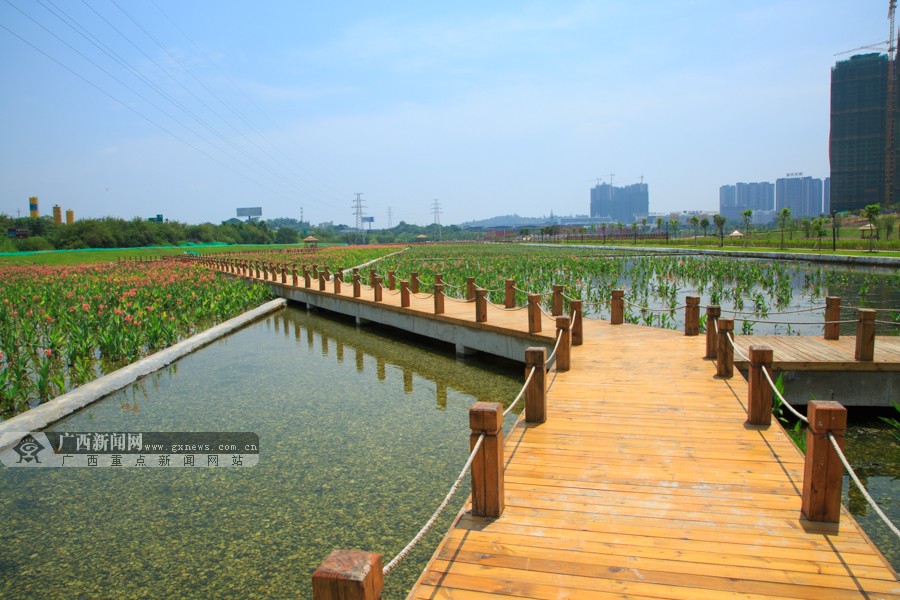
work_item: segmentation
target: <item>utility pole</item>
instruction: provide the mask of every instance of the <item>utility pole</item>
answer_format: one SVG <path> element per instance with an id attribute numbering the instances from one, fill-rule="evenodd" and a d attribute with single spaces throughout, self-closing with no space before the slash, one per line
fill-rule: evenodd
<path id="1" fill-rule="evenodd" d="M 361 197 L 364 193 L 355 193 L 356 197 L 354 204 L 354 208 L 356 223 L 356 235 L 357 243 L 359 243 L 363 232 L 362 227 L 362 218 L 364 215 L 363 210 L 365 207 Z"/>
<path id="2" fill-rule="evenodd" d="M 387 207 L 388 227 L 386 228 L 391 229 L 392 227 L 392 210 L 390 206 Z"/>
<path id="3" fill-rule="evenodd" d="M 434 224 L 437 225 L 437 236 L 439 242 L 441 238 L 440 216 L 441 212 L 441 206 L 439 200 L 435 199 L 432 204 L 432 208 L 434 216 Z"/>
<path id="4" fill-rule="evenodd" d="M 300 210 L 300 225 L 302 226 L 304 220 L 303 217 L 303 208 L 301 205 Z"/>

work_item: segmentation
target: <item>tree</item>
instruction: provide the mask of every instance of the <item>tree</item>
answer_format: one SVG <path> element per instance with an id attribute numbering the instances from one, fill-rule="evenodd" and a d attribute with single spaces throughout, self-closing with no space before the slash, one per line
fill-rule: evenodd
<path id="1" fill-rule="evenodd" d="M 750 225 L 752 218 L 753 212 L 751 209 L 747 209 L 742 212 L 742 220 L 744 225 L 745 235 L 744 245 L 746 246 L 749 241 L 750 233 Z"/>
<path id="2" fill-rule="evenodd" d="M 639 228 L 637 221 L 633 221 L 631 225 L 632 232 L 633 236 L 634 244 L 636 244 L 637 238 L 638 226 Z"/>
<path id="3" fill-rule="evenodd" d="M 724 246 L 724 226 L 726 222 L 726 218 L 720 214 L 716 214 L 713 218 L 714 224 L 718 231 L 720 236 L 720 246 Z"/>
<path id="4" fill-rule="evenodd" d="M 604 244 L 606 240 L 607 223 L 601 223 L 601 230 L 603 238 Z"/>
<path id="5" fill-rule="evenodd" d="M 299 232 L 294 228 L 285 226 L 278 229 L 275 236 L 275 242 L 279 244 L 296 244 L 299 240 Z"/>
<path id="6" fill-rule="evenodd" d="M 698 217 L 696 215 L 692 215 L 689 220 L 689 222 L 693 229 L 693 237 L 697 238 L 697 226 L 698 228 L 700 222 Z"/>
<path id="7" fill-rule="evenodd" d="M 656 222 L 657 231 L 658 231 L 662 230 L 664 222 L 662 217 L 657 217 Z"/>
<path id="8" fill-rule="evenodd" d="M 708 234 L 708 229 L 710 226 L 710 221 L 708 217 L 704 217 L 700 222 L 700 225 L 703 231 L 703 235 L 705 238 Z"/>
<path id="9" fill-rule="evenodd" d="M 875 203 L 866 206 L 863 210 L 863 215 L 871 226 L 870 235 L 870 251 L 874 253 L 875 238 L 877 234 L 877 221 L 881 208 L 879 203 Z"/>
<path id="10" fill-rule="evenodd" d="M 647 217 L 644 217 L 641 219 L 642 231 L 646 231 L 647 229 L 647 225 L 648 221 Z"/>
<path id="11" fill-rule="evenodd" d="M 677 238 L 678 227 L 679 225 L 679 220 L 674 218 L 670 220 L 670 225 L 672 229 L 672 236 L 673 238 Z"/>
<path id="12" fill-rule="evenodd" d="M 886 240 L 890 240 L 892 234 L 894 230 L 896 221 L 896 216 L 889 214 L 881 217 L 880 221 L 885 233 Z"/>
<path id="13" fill-rule="evenodd" d="M 784 207 L 779 211 L 778 216 L 778 221 L 781 231 L 781 249 L 784 249 L 784 232 L 787 225 L 790 220 L 791 215 L 791 211 L 788 207 Z"/>

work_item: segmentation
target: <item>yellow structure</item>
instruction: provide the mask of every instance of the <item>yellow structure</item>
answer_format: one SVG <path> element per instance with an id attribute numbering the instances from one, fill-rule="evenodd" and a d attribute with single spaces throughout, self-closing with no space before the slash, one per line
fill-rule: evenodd
<path id="1" fill-rule="evenodd" d="M 62 224 L 62 208 L 57 204 L 53 206 L 53 220 L 55 224 Z"/>
<path id="2" fill-rule="evenodd" d="M 68 209 L 67 211 L 66 209 L 66 224 L 73 224 L 75 219 L 74 215 L 74 211 L 72 209 Z"/>
<path id="3" fill-rule="evenodd" d="M 31 218 L 39 218 L 38 201 L 38 196 L 31 196 L 29 199 L 29 210 Z"/>

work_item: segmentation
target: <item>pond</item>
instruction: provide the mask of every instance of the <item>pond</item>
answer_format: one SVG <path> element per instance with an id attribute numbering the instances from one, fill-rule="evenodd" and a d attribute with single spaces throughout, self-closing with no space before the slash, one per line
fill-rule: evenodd
<path id="1" fill-rule="evenodd" d="M 352 323 L 323 317 L 290 307 L 192 355 L 166 369 L 51 426 L 49 431 L 254 431 L 260 436 L 259 464 L 247 468 L 1 469 L 4 490 L 0 498 L 0 597 L 219 598 L 311 597 L 311 572 L 335 547 L 379 551 L 387 562 L 413 537 L 442 499 L 468 456 L 468 407 L 477 400 L 511 402 L 521 387 L 521 367 L 459 359 L 450 350 L 403 337 L 395 331 L 355 327 Z M 468 480 L 430 536 L 386 579 L 385 598 L 405 596 L 468 493 Z"/>

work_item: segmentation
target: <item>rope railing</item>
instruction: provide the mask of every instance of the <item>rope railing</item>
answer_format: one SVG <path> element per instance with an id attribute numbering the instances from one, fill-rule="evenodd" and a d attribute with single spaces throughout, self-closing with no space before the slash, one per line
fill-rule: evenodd
<path id="1" fill-rule="evenodd" d="M 758 319 L 736 318 L 735 322 L 762 323 L 767 323 L 779 325 L 815 325 L 838 324 L 853 324 L 859 322 L 855 320 L 817 321 L 773 321 L 770 319 Z"/>
<path id="2" fill-rule="evenodd" d="M 768 314 L 784 315 L 787 314 L 796 314 L 808 312 L 822 311 L 826 307 L 822 306 L 820 307 L 811 307 L 803 309 L 799 309 L 790 311 L 764 311 Z M 723 308 L 720 312 L 737 315 L 753 315 L 757 316 L 761 311 L 748 312 L 744 311 L 728 310 Z"/>
<path id="3" fill-rule="evenodd" d="M 556 343 L 551 353 L 547 358 L 546 363 L 548 365 L 547 369 L 551 368 L 550 363 L 555 361 L 556 355 L 562 340 L 562 335 L 563 331 L 561 328 L 558 333 Z"/>
<path id="4" fill-rule="evenodd" d="M 478 439 L 459 475 L 451 487 L 448 493 L 438 507 L 431 517 L 420 530 L 412 539 L 382 570 L 383 576 L 386 576 L 399 565 L 402 560 L 412 551 L 432 528 L 437 520 L 446 509 L 461 485 L 463 480 L 470 469 L 475 457 L 480 449 L 485 438 L 485 434 L 481 434 Z"/>
<path id="5" fill-rule="evenodd" d="M 638 308 L 642 311 L 657 313 L 668 313 L 677 311 L 686 308 L 686 305 L 682 305 L 674 307 L 661 309 L 655 309 L 635 303 L 623 298 L 623 302 L 628 305 L 633 307 Z"/>
<path id="6" fill-rule="evenodd" d="M 510 413 L 525 394 L 526 391 L 533 378 L 536 371 L 536 367 L 532 367 L 529 372 L 529 374 L 519 393 L 515 399 L 506 410 L 503 411 L 503 416 L 505 417 Z"/>
<path id="7" fill-rule="evenodd" d="M 900 531 L 883 512 L 868 492 L 861 482 L 842 451 L 833 434 L 829 431 L 827 435 L 830 442 L 851 479 L 856 485 L 866 500 L 876 513 L 896 536 L 900 539 Z"/>
<path id="8" fill-rule="evenodd" d="M 735 343 L 734 339 L 730 333 L 726 333 L 726 337 L 729 343 L 735 352 L 745 361 L 749 362 L 749 358 L 741 352 Z M 718 325 L 718 319 L 714 320 L 716 333 L 719 334 L 720 332 Z"/>
<path id="9" fill-rule="evenodd" d="M 900 313 L 900 308 L 872 308 L 868 307 L 846 306 L 841 305 L 841 310 L 861 310 L 859 309 L 873 310 L 877 312 L 893 312 Z"/>
<path id="10" fill-rule="evenodd" d="M 900 322 L 896 321 L 875 320 L 874 322 L 877 324 L 887 325 L 892 326 L 900 326 Z"/>
<path id="11" fill-rule="evenodd" d="M 777 388 L 766 368 L 762 366 L 761 370 L 773 392 L 781 400 L 781 406 L 787 407 L 789 411 L 793 413 L 796 418 L 805 423 L 809 424 L 808 418 L 795 409 L 792 405 L 791 406 Z"/>
<path id="12" fill-rule="evenodd" d="M 534 294 L 534 292 L 527 291 L 522 289 L 517 286 L 513 286 L 513 290 L 526 294 Z M 542 299 L 545 297 L 552 296 L 552 292 L 546 292 L 541 294 L 536 294 L 539 295 Z"/>
<path id="13" fill-rule="evenodd" d="M 488 299 L 488 303 L 498 309 L 510 312 L 515 311 L 524 310 L 528 307 L 524 306 L 507 307 L 501 304 L 495 303 Z"/>

